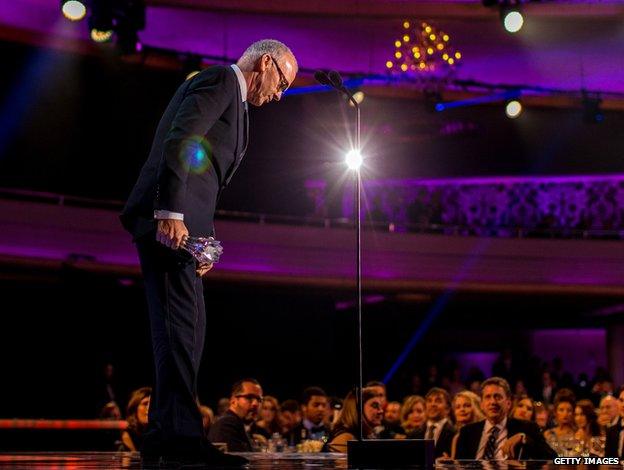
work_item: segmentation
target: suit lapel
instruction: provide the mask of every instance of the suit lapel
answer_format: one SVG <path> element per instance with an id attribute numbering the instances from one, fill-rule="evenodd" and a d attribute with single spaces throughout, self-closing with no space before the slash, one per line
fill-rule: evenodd
<path id="1" fill-rule="evenodd" d="M 236 83 L 237 87 L 237 133 L 234 160 L 228 169 L 224 182 L 224 186 L 228 185 L 234 173 L 240 164 L 247 148 L 249 131 L 247 101 L 242 102 L 242 99 L 240 86 L 237 79 Z"/>

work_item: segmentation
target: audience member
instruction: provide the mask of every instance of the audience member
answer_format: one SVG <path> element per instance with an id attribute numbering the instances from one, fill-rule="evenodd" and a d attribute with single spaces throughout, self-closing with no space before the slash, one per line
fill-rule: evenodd
<path id="1" fill-rule="evenodd" d="M 331 452 L 347 452 L 347 441 L 356 439 L 360 432 L 356 397 L 354 393 L 350 392 L 345 399 L 343 403 L 343 408 L 339 418 L 329 438 L 327 449 Z M 363 413 L 364 418 L 363 420 L 362 431 L 364 439 L 374 439 L 378 437 L 377 428 L 381 427 L 383 416 L 383 407 L 382 398 L 378 395 L 376 390 L 366 388 L 362 391 Z"/>
<path id="2" fill-rule="evenodd" d="M 619 419 L 610 427 L 606 430 L 606 434 L 605 457 L 613 457 L 624 458 L 624 385 L 618 391 L 618 399 Z"/>
<path id="3" fill-rule="evenodd" d="M 264 399 L 259 408 L 259 418 L 252 426 L 250 430 L 251 436 L 258 434 L 269 440 L 274 433 L 281 434 L 281 427 L 278 420 L 278 410 L 279 406 L 276 398 L 271 396 L 265 396 Z"/>
<path id="4" fill-rule="evenodd" d="M 198 403 L 199 409 L 202 416 L 202 425 L 204 432 L 204 436 L 208 437 L 209 430 L 211 426 L 215 419 L 213 410 L 209 407 L 205 405 Z"/>
<path id="5" fill-rule="evenodd" d="M 414 430 L 408 437 L 418 439 L 432 439 L 435 443 L 435 457 L 450 456 L 452 441 L 456 431 L 454 426 L 449 419 L 451 404 L 450 394 L 445 390 L 434 386 L 427 394 L 425 398 L 425 406 L 426 422 Z"/>
<path id="6" fill-rule="evenodd" d="M 209 430 L 209 440 L 213 443 L 225 443 L 229 452 L 250 452 L 254 450 L 252 440 L 247 431 L 245 426 L 250 426 L 256 419 L 259 406 L 263 399 L 261 385 L 254 379 L 248 378 L 238 381 L 233 385 L 230 397 L 230 406 L 223 416 L 216 420 Z"/>
<path id="7" fill-rule="evenodd" d="M 574 439 L 575 430 L 574 419 L 574 411 L 575 405 L 574 396 L 570 390 L 562 389 L 556 394 L 554 406 L 554 417 L 556 426 L 544 432 L 544 437 L 551 447 L 555 450 L 566 447 L 571 440 Z"/>
<path id="8" fill-rule="evenodd" d="M 406 397 L 401 408 L 401 426 L 405 431 L 406 433 L 410 433 L 414 431 L 424 423 L 426 419 L 425 409 L 426 403 L 423 397 L 416 395 L 411 395 Z"/>
<path id="9" fill-rule="evenodd" d="M 619 419 L 618 400 L 614 396 L 610 395 L 606 395 L 600 400 L 598 422 L 605 430 L 610 427 L 616 425 Z"/>
<path id="10" fill-rule="evenodd" d="M 535 418 L 536 423 L 542 432 L 551 427 L 551 414 L 549 408 L 541 402 L 534 402 L 534 410 L 533 414 Z"/>
<path id="11" fill-rule="evenodd" d="M 294 431 L 294 443 L 297 444 L 305 440 L 322 440 L 328 438 L 330 430 L 324 421 L 329 404 L 327 395 L 323 389 L 319 387 L 308 387 L 303 394 L 301 407 L 303 415 L 303 420 Z"/>
<path id="12" fill-rule="evenodd" d="M 575 425 L 577 429 L 575 434 L 575 438 L 588 446 L 592 438 L 601 436 L 601 431 L 597 421 L 597 415 L 593 404 L 588 398 L 577 402 L 575 407 L 574 418 Z"/>
<path id="13" fill-rule="evenodd" d="M 534 403 L 532 399 L 525 395 L 517 395 L 514 399 L 512 407 L 510 416 L 517 419 L 527 421 L 535 421 L 534 407 Z"/>
<path id="14" fill-rule="evenodd" d="M 302 420 L 301 408 L 297 400 L 290 399 L 283 402 L 280 406 L 278 413 L 278 420 L 281 427 L 281 434 L 286 440 L 289 446 L 295 446 L 300 440 L 300 433 L 296 435 Z"/>
<path id="15" fill-rule="evenodd" d="M 463 426 L 460 431 L 458 440 L 455 458 L 460 459 L 498 460 L 511 459 L 540 459 L 547 460 L 556 457 L 556 453 L 550 448 L 534 423 L 523 421 L 508 417 L 511 406 L 511 390 L 506 380 L 498 377 L 492 377 L 482 383 L 481 406 L 486 418 L 485 420 Z"/>
<path id="16" fill-rule="evenodd" d="M 142 445 L 144 436 L 148 423 L 148 415 L 151 395 L 152 391 L 151 387 L 143 387 L 132 392 L 126 411 L 126 417 L 128 424 L 127 429 L 122 432 L 121 440 L 122 446 L 120 450 L 129 451 L 139 451 Z"/>

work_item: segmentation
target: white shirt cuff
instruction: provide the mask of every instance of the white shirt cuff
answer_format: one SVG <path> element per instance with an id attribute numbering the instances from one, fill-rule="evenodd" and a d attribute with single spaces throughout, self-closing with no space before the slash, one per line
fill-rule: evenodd
<path id="1" fill-rule="evenodd" d="M 155 210 L 154 213 L 154 219 L 160 220 L 163 219 L 171 219 L 184 221 L 184 215 L 180 213 L 172 212 L 164 210 Z"/>

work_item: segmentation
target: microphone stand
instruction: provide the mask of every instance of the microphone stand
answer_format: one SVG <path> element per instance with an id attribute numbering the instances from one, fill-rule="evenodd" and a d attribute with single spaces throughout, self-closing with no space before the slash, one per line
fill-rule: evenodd
<path id="1" fill-rule="evenodd" d="M 356 279 L 357 317 L 358 369 L 357 373 L 358 381 L 356 388 L 356 400 L 359 426 L 358 441 L 364 440 L 363 380 L 363 360 L 362 337 L 362 279 L 361 256 L 361 178 L 360 167 L 355 169 L 354 193 L 356 249 Z M 361 113 L 359 104 L 347 88 L 343 85 L 343 81 L 338 72 L 332 71 L 327 72 L 319 70 L 314 75 L 316 80 L 323 85 L 329 86 L 346 95 L 355 108 L 356 112 L 355 133 L 355 148 L 359 154 L 361 151 Z"/>

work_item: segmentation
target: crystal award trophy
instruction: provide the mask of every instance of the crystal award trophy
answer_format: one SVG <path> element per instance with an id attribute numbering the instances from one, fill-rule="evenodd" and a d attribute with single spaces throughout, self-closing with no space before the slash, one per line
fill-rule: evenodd
<path id="1" fill-rule="evenodd" d="M 181 246 L 185 250 L 189 252 L 197 261 L 200 264 L 213 264 L 218 262 L 223 250 L 220 242 L 212 237 L 205 238 L 203 237 L 186 237 Z"/>

